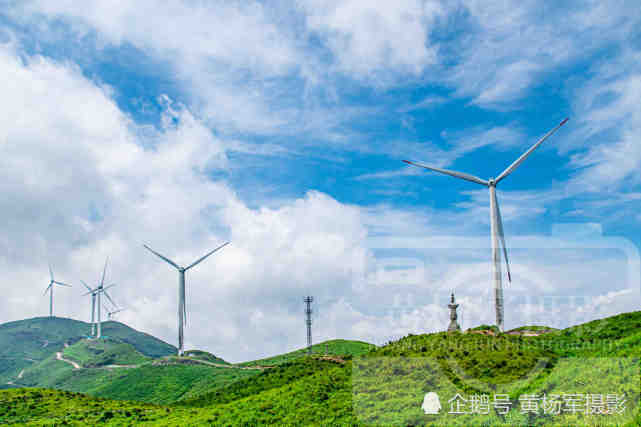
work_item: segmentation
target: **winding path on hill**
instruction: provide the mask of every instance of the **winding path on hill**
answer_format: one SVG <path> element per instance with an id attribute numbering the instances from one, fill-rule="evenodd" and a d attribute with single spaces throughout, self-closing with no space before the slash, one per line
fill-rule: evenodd
<path id="1" fill-rule="evenodd" d="M 56 359 L 67 363 L 72 365 L 74 368 L 75 369 L 81 369 L 81 367 L 79 364 L 68 359 L 63 358 L 62 356 L 62 352 L 56 352 Z"/>
<path id="2" fill-rule="evenodd" d="M 17 379 L 21 379 L 24 373 L 24 369 L 22 369 L 19 374 L 18 373 Z M 5 384 L 11 385 L 15 385 L 14 381 L 9 381 Z"/>

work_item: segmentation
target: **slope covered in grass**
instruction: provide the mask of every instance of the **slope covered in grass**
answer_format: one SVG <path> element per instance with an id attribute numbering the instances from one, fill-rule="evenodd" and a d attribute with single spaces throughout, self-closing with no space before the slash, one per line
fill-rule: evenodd
<path id="1" fill-rule="evenodd" d="M 91 330 L 91 324 L 71 319 L 55 317 L 38 317 L 18 321 L 5 323 L 0 325 L 0 383 L 14 380 L 22 369 L 26 369 L 33 364 L 44 360 L 65 348 L 65 344 L 73 344 L 87 337 Z M 142 355 L 155 358 L 175 354 L 176 348 L 148 334 L 137 331 L 121 323 L 113 321 L 103 322 L 103 335 L 119 340 L 132 346 Z"/>
<path id="2" fill-rule="evenodd" d="M 90 366 L 75 370 L 70 364 L 52 357 L 27 369 L 17 384 L 32 387 L 44 387 L 86 393 L 92 396 L 155 403 L 171 403 L 183 398 L 195 397 L 244 378 L 258 374 L 260 370 L 220 368 L 204 364 L 172 362 L 165 361 L 161 364 L 149 361 L 131 368 L 124 367 L 94 366 L 91 359 L 86 363 Z"/>
<path id="3" fill-rule="evenodd" d="M 640 333 L 636 326 L 641 317 L 641 313 L 630 313 L 537 337 L 446 333 L 410 335 L 383 347 L 373 349 L 358 356 L 324 360 L 318 355 L 276 359 L 276 367 L 252 372 L 251 377 L 233 379 L 226 383 L 162 384 L 176 395 L 199 384 L 204 386 L 196 393 L 184 392 L 180 401 L 168 407 L 145 406 L 126 402 L 100 401 L 74 395 L 70 397 L 53 394 L 49 397 L 33 399 L 28 396 L 5 398 L 22 392 L 17 390 L 0 391 L 0 400 L 11 402 L 12 420 L 44 422 L 48 419 L 41 407 L 52 408 L 52 418 L 63 413 L 53 406 L 53 399 L 60 399 L 56 404 L 69 407 L 69 416 L 98 417 L 89 420 L 104 420 L 104 407 L 111 411 L 110 419 L 126 424 L 123 413 L 138 408 L 150 425 L 373 425 L 427 425 L 434 423 L 453 425 L 595 425 L 605 419 L 585 417 L 581 414 L 562 414 L 556 418 L 549 416 L 536 417 L 520 412 L 518 397 L 526 393 L 622 393 L 633 409 L 639 400 L 639 360 L 628 357 L 640 354 Z M 512 410 L 505 417 L 493 411 L 487 416 L 465 415 L 449 418 L 444 415 L 425 415 L 420 407 L 424 392 L 437 389 L 444 399 L 455 391 L 468 395 L 475 393 L 507 393 Z M 133 395 L 153 386 L 147 379 L 158 376 L 159 371 L 139 372 L 143 377 L 123 378 L 117 389 L 130 389 Z M 619 425 L 640 425 L 639 411 L 607 418 Z M 212 368 L 221 371 L 244 372 L 237 368 Z M 579 345 L 585 342 L 599 343 L 587 349 Z M 195 371 L 193 378 L 208 376 Z M 441 400 L 444 409 L 448 409 L 447 400 Z M 187 378 L 190 374 L 180 372 L 180 378 Z M 619 361 L 613 356 L 628 356 Z"/>
<path id="4" fill-rule="evenodd" d="M 326 354 L 338 356 L 359 356 L 368 352 L 377 347 L 375 345 L 361 341 L 336 339 L 316 344 L 312 346 L 312 354 Z M 239 366 L 271 366 L 285 363 L 308 355 L 308 348 L 303 348 L 287 353 L 271 357 L 237 364 Z"/>
<path id="5" fill-rule="evenodd" d="M 94 339 L 83 339 L 72 345 L 64 348 L 62 355 L 66 358 L 77 362 L 84 367 L 97 367 L 111 365 L 137 365 L 150 360 L 150 358 L 145 356 L 140 353 L 130 344 L 110 338 L 96 340 Z"/>
<path id="6" fill-rule="evenodd" d="M 206 411 L 195 409 L 177 409 L 136 402 L 119 401 L 96 398 L 81 394 L 61 390 L 33 389 L 24 388 L 12 390 L 0 391 L 0 422 L 21 425 L 72 425 L 81 426 L 112 425 L 116 426 L 145 424 L 146 425 L 191 425 L 200 421 L 202 425 L 206 425 L 207 416 Z"/>
<path id="7" fill-rule="evenodd" d="M 184 352 L 184 357 L 192 358 L 197 360 L 201 360 L 213 363 L 229 364 L 230 363 L 208 352 L 200 350 L 189 350 Z"/>

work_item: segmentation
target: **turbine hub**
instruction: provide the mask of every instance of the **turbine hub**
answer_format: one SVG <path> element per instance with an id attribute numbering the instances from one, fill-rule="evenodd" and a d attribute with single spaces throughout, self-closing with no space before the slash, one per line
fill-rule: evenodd
<path id="1" fill-rule="evenodd" d="M 488 184 L 491 186 L 495 186 L 496 184 L 494 178 L 490 178 L 488 181 Z"/>

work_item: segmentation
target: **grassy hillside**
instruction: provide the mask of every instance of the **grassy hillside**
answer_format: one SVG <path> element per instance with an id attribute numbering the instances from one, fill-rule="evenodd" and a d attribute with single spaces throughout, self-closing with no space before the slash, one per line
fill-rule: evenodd
<path id="1" fill-rule="evenodd" d="M 184 398 L 191 398 L 245 378 L 258 374 L 258 369 L 221 368 L 194 361 L 188 358 L 178 358 L 174 356 L 152 360 L 136 352 L 131 345 L 109 340 L 97 342 L 83 340 L 65 349 L 61 356 L 66 360 L 60 360 L 54 355 L 25 369 L 21 378 L 15 380 L 15 384 L 30 387 L 45 387 L 77 392 L 82 392 L 93 396 L 154 403 L 171 403 Z M 76 361 L 82 367 L 76 370 L 68 361 Z"/>
<path id="2" fill-rule="evenodd" d="M 150 358 L 143 355 L 136 350 L 134 346 L 111 338 L 97 340 L 90 340 L 84 339 L 63 349 L 62 355 L 67 359 L 77 362 L 84 367 L 97 367 L 111 365 L 137 365 L 150 360 Z"/>
<path id="3" fill-rule="evenodd" d="M 359 356 L 368 352 L 377 347 L 372 344 L 360 341 L 336 339 L 312 345 L 312 354 L 326 354 L 340 356 Z M 303 357 L 307 356 L 308 348 L 303 348 L 287 353 L 271 357 L 237 364 L 239 366 L 273 366 L 288 362 Z"/>
<path id="4" fill-rule="evenodd" d="M 209 377 L 219 374 L 184 371 L 169 375 L 157 371 L 127 370 L 129 377 L 123 371 L 103 370 L 125 376 L 115 389 L 130 390 L 129 398 L 142 398 L 158 382 L 162 388 L 182 397 L 178 402 L 167 407 L 92 399 L 84 396 L 47 391 L 1 390 L 0 421 L 44 423 L 52 420 L 72 422 L 128 424 L 146 421 L 151 425 L 259 425 L 263 424 L 292 425 L 546 425 L 599 425 L 607 421 L 616 425 L 639 425 L 639 357 L 641 353 L 640 311 L 601 320 L 535 337 L 454 333 L 410 335 L 380 348 L 362 349 L 360 355 L 328 360 L 319 355 L 307 356 L 298 352 L 248 363 L 277 366 L 261 370 L 206 367 L 230 375 L 249 375 L 206 384 L 195 380 L 189 384 L 163 383 L 167 377 L 175 379 Z M 622 415 L 592 416 L 564 413 L 557 416 L 536 416 L 519 411 L 519 395 L 549 393 L 616 393 L 626 397 L 628 408 L 637 410 Z M 448 400 L 456 391 L 464 395 L 505 393 L 512 408 L 506 416 L 491 411 L 489 416 L 469 415 L 447 416 Z M 426 391 L 438 391 L 444 410 L 438 415 L 425 415 L 420 406 Z M 142 367 L 178 370 L 183 365 L 154 366 L 148 363 Z M 159 396 L 147 394 L 151 400 L 159 401 Z M 75 370 L 86 375 L 93 370 Z M 167 358 L 166 363 L 174 363 L 174 358 Z M 196 363 L 188 358 L 184 363 Z"/>
<path id="5" fill-rule="evenodd" d="M 59 351 L 64 351 L 65 344 L 73 344 L 87 337 L 91 329 L 91 324 L 71 319 L 55 317 L 38 317 L 19 321 L 5 323 L 0 325 L 0 383 L 5 383 L 16 378 L 20 371 L 27 368 L 35 363 L 43 361 Z M 121 323 L 113 321 L 103 322 L 103 335 L 119 340 L 132 346 L 141 354 L 148 357 L 160 357 L 176 353 L 176 348 L 148 334 L 137 331 Z"/>
<path id="6" fill-rule="evenodd" d="M 213 363 L 229 364 L 230 363 L 208 352 L 199 350 L 189 350 L 184 352 L 184 356 L 187 357 L 199 360 L 201 360 Z"/>

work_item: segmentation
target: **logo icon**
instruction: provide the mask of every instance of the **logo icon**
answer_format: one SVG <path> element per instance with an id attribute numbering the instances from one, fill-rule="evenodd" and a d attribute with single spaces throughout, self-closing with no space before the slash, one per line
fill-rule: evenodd
<path id="1" fill-rule="evenodd" d="M 425 394 L 423 402 L 421 407 L 424 411 L 425 414 L 438 414 L 441 408 L 441 406 L 438 395 L 434 392 L 429 392 Z"/>

